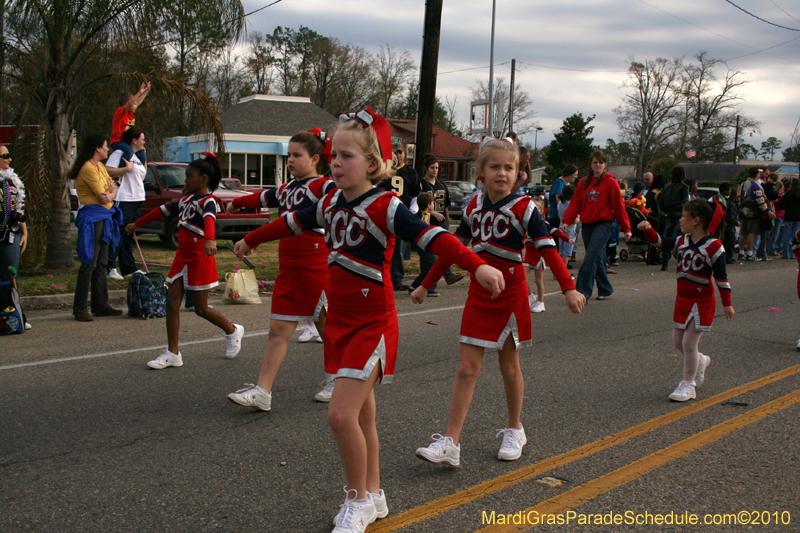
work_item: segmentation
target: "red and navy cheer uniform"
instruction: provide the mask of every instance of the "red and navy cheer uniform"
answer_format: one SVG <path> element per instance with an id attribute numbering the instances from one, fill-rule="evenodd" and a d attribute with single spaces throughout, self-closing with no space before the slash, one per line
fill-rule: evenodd
<path id="1" fill-rule="evenodd" d="M 348 203 L 341 190 L 331 191 L 314 205 L 300 211 L 296 211 L 248 234 L 245 238 L 247 245 L 252 248 L 263 242 L 287 237 L 320 228 L 325 228 L 325 242 L 329 251 L 328 262 L 330 274 L 329 309 L 324 338 L 325 370 L 328 381 L 340 376 L 367 380 L 377 364 L 381 364 L 382 382 L 390 382 L 395 370 L 398 339 L 398 325 L 390 269 L 396 235 L 426 251 L 444 257 L 472 272 L 485 262 L 441 228 L 427 225 L 409 211 L 395 194 L 374 188 Z"/>
<path id="2" fill-rule="evenodd" d="M 327 262 L 328 252 L 326 248 L 322 230 L 320 229 L 280 240 L 279 246 L 279 258 L 280 270 L 273 289 L 271 316 L 275 320 L 294 321 L 318 321 L 322 308 L 327 309 L 327 293 L 329 282 Z M 285 216 L 292 212 L 304 209 L 316 203 L 336 186 L 330 178 L 313 177 L 300 180 L 294 180 L 275 189 L 270 189 L 235 199 L 232 204 L 236 208 L 278 208 L 280 216 Z"/>
<path id="3" fill-rule="evenodd" d="M 532 239 L 527 235 L 524 241 L 525 245 L 525 253 L 523 265 L 529 268 L 537 270 L 545 265 L 545 261 Z M 552 226 L 545 220 L 544 223 L 550 235 L 564 241 L 568 241 L 571 239 L 559 229 Z"/>
<path id="4" fill-rule="evenodd" d="M 465 242 L 472 241 L 472 249 L 482 260 L 503 272 L 506 289 L 493 301 L 491 292 L 480 285 L 473 276 L 471 282 L 461 324 L 460 342 L 500 350 L 511 334 L 517 348 L 532 344 L 531 319 L 522 253 L 526 236 L 551 267 L 563 291 L 575 289 L 571 277 L 559 255 L 553 238 L 531 198 L 513 193 L 493 204 L 484 191 L 470 201 L 455 235 Z M 440 257 L 421 285 L 429 289 L 441 278 L 450 263 L 448 259 Z"/>
<path id="5" fill-rule="evenodd" d="M 695 244 L 688 233 L 674 238 L 663 239 L 652 227 L 644 233 L 648 241 L 661 248 L 663 253 L 673 252 L 677 261 L 678 288 L 673 317 L 673 327 L 684 330 L 693 318 L 696 331 L 709 331 L 713 322 L 716 309 L 716 300 L 711 280 L 712 274 L 719 290 L 722 303 L 726 307 L 732 305 L 731 288 L 727 278 L 725 250 L 720 240 L 706 235 Z"/>
<path id="6" fill-rule="evenodd" d="M 185 289 L 197 291 L 210 289 L 219 285 L 219 279 L 214 256 L 206 256 L 204 249 L 206 240 L 215 240 L 216 201 L 210 193 L 206 195 L 188 195 L 177 201 L 170 202 L 152 210 L 145 216 L 135 222 L 137 227 L 142 227 L 170 215 L 178 215 L 178 249 L 167 277 L 169 283 L 173 282 L 182 276 Z"/>

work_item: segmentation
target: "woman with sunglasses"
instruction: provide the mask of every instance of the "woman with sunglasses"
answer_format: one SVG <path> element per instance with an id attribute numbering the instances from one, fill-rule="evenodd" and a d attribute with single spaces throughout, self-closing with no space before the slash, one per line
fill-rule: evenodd
<path id="1" fill-rule="evenodd" d="M 25 191 L 23 183 L 11 167 L 11 156 L 6 146 L 0 143 L 0 281 L 8 281 L 15 277 L 19 267 L 21 253 L 25 251 L 27 244 L 27 231 L 25 219 Z M 31 325 L 26 322 L 25 328 L 30 329 Z"/>

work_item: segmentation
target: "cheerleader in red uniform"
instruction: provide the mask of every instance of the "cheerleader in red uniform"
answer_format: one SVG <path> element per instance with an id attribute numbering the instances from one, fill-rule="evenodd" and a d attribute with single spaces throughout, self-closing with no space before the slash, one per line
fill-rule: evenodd
<path id="1" fill-rule="evenodd" d="M 329 407 L 328 418 L 340 455 L 347 483 L 345 503 L 334 519 L 336 533 L 363 532 L 369 523 L 388 514 L 385 495 L 380 488 L 378 433 L 375 424 L 376 409 L 373 388 L 377 381 L 389 383 L 394 373 L 398 340 L 397 316 L 390 273 L 395 235 L 470 271 L 487 290 L 487 294 L 497 296 L 504 286 L 503 276 L 456 240 L 444 229 L 426 224 L 412 214 L 395 194 L 373 187 L 391 172 L 392 153 L 389 126 L 384 118 L 367 109 L 354 115 L 345 115 L 332 141 L 332 175 L 338 189 L 329 193 L 313 206 L 291 213 L 249 234 L 234 247 L 239 255 L 247 254 L 260 243 L 324 227 L 330 273 L 329 310 L 324 338 L 325 370 L 329 380 L 337 379 Z"/>
<path id="2" fill-rule="evenodd" d="M 264 352 L 257 382 L 228 395 L 229 400 L 240 405 L 255 407 L 264 411 L 271 410 L 272 385 L 286 355 L 289 340 L 296 329 L 298 322 L 316 322 L 320 336 L 324 334 L 327 305 L 327 294 L 329 279 L 327 260 L 328 253 L 322 230 L 315 230 L 282 240 L 279 245 L 280 270 L 273 290 L 269 336 Z M 235 199 L 226 207 L 230 214 L 242 208 L 278 208 L 280 215 L 284 216 L 312 205 L 336 187 L 332 179 L 321 177 L 329 171 L 328 163 L 330 142 L 320 128 L 293 135 L 288 144 L 288 169 L 295 179 L 279 187 Z M 329 381 L 315 397 L 316 401 L 329 402 L 335 381 Z"/>
<path id="3" fill-rule="evenodd" d="M 504 382 L 508 412 L 508 422 L 505 429 L 498 432 L 505 435 L 498 456 L 499 460 L 517 460 L 527 439 L 520 421 L 523 398 L 524 384 L 519 361 L 519 348 L 531 344 L 531 317 L 528 305 L 528 291 L 522 261 L 525 237 L 529 237 L 558 280 L 570 311 L 580 314 L 586 299 L 577 291 L 539 212 L 530 197 L 512 193 L 518 165 L 518 152 L 515 145 L 502 141 L 490 141 L 481 150 L 477 165 L 478 173 L 485 179 L 484 191 L 470 201 L 455 236 L 467 244 L 471 239 L 473 249 L 483 260 L 502 271 L 506 288 L 497 300 L 475 280 L 471 283 L 462 319 L 460 337 L 461 349 L 460 362 L 452 393 L 447 431 L 444 436 L 435 433 L 433 443 L 416 451 L 417 457 L 436 463 L 448 463 L 454 466 L 460 465 L 460 436 L 482 364 L 485 348 L 498 350 L 500 367 Z M 427 293 L 449 266 L 447 258 L 439 258 L 421 285 L 411 295 L 416 304 L 423 302 Z"/>
<path id="4" fill-rule="evenodd" d="M 545 291 L 544 284 L 544 279 L 545 261 L 532 239 L 526 237 L 525 242 L 525 252 L 523 266 L 525 270 L 526 281 L 530 271 L 534 270 L 534 280 L 536 287 L 536 295 L 528 288 L 529 295 L 528 298 L 530 310 L 534 313 L 540 313 L 545 311 L 544 298 Z M 549 233 L 553 236 L 571 244 L 575 243 L 574 239 L 570 238 L 558 228 L 553 228 L 545 219 L 544 223 Z M 538 196 L 531 199 L 544 220 L 544 200 Z"/>
<path id="5" fill-rule="evenodd" d="M 233 358 L 239 353 L 244 332 L 243 326 L 231 323 L 220 313 L 208 305 L 208 291 L 220 283 L 214 257 L 216 253 L 215 230 L 216 202 L 212 194 L 219 184 L 221 172 L 215 153 L 204 152 L 200 158 L 189 163 L 186 168 L 186 179 L 183 191 L 186 195 L 178 201 L 173 201 L 153 210 L 142 218 L 125 226 L 129 234 L 144 226 L 161 219 L 169 214 L 178 216 L 178 249 L 167 277 L 169 285 L 167 297 L 167 315 L 166 319 L 168 342 L 168 349 L 155 359 L 147 363 L 151 369 L 182 366 L 182 356 L 179 350 L 180 316 L 179 311 L 186 289 L 193 292 L 195 303 L 195 313 L 223 330 L 226 338 L 226 357 Z"/>
<path id="6" fill-rule="evenodd" d="M 638 227 L 650 242 L 661 248 L 663 253 L 673 252 L 677 260 L 678 288 L 673 317 L 673 345 L 684 356 L 683 379 L 668 399 L 681 402 L 696 399 L 696 388 L 704 382 L 706 371 L 711 361 L 710 357 L 699 352 L 699 342 L 703 332 L 709 331 L 714 319 L 716 307 L 715 292 L 711 283 L 712 274 L 719 290 L 726 318 L 730 320 L 735 314 L 731 298 L 731 288 L 727 278 L 725 251 L 720 240 L 716 238 L 723 215 L 723 209 L 714 198 L 712 203 L 701 199 L 694 199 L 685 204 L 680 221 L 681 235 L 675 238 L 662 238 L 647 221 L 641 222 Z"/>

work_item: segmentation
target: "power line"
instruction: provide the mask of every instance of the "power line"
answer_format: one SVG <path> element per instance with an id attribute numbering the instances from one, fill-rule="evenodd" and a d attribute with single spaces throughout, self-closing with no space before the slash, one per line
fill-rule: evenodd
<path id="1" fill-rule="evenodd" d="M 770 0 L 771 3 L 776 7 L 786 14 L 786 15 L 795 20 L 799 22 L 800 22 L 800 20 L 799 20 L 793 16 L 788 12 L 780 6 L 773 1 L 775 0 Z"/>
<path id="2" fill-rule="evenodd" d="M 787 30 L 792 31 L 800 32 L 800 29 L 797 29 L 784 26 L 771 22 L 756 15 L 735 4 L 732 0 L 725 0 L 726 2 L 735 7 L 741 11 L 754 18 L 758 20 L 773 26 L 776 27 Z"/>
<path id="3" fill-rule="evenodd" d="M 529 63 L 520 61 L 519 63 L 535 67 L 543 68 L 548 69 L 568 71 L 590 73 L 624 73 L 629 72 L 626 70 L 621 71 L 611 70 L 593 70 L 579 69 L 560 67 Z"/>
<path id="4" fill-rule="evenodd" d="M 222 22 L 214 27 L 221 28 L 230 24 L 238 20 L 245 19 L 250 16 L 276 4 L 281 2 L 284 0 L 274 0 L 274 1 L 250 12 L 244 14 Z M 173 43 L 179 41 L 181 38 L 177 38 L 150 45 L 153 47 L 161 46 Z M 207 32 L 210 28 L 204 28 L 202 29 L 187 35 L 187 37 L 192 37 L 201 33 Z"/>
<path id="5" fill-rule="evenodd" d="M 447 74 L 467 71 L 474 70 L 485 69 L 490 67 L 487 64 L 486 66 L 474 67 L 455 70 L 442 72 L 439 72 L 438 75 L 442 75 Z M 507 65 L 511 63 L 510 62 L 506 62 L 498 65 L 497 66 Z"/>
<path id="6" fill-rule="evenodd" d="M 764 49 L 759 50 L 746 54 L 727 59 L 724 61 L 730 61 L 753 55 L 778 47 L 782 46 L 800 39 L 800 37 L 796 37 L 796 38 L 780 43 Z"/>
<path id="7" fill-rule="evenodd" d="M 755 48 L 747 44 L 735 40 L 707 29 L 692 22 L 657 7 L 643 0 L 638 0 L 639 2 L 665 14 L 681 21 L 713 35 L 752 50 L 756 50 Z M 799 62 L 771 54 L 767 54 L 778 59 L 797 64 Z M 762 50 L 758 50 L 753 53 L 759 53 L 769 49 L 769 48 Z M 745 54 L 749 56 L 753 54 Z M 744 55 L 739 57 L 745 57 Z M 731 59 L 737 59 L 736 57 Z"/>

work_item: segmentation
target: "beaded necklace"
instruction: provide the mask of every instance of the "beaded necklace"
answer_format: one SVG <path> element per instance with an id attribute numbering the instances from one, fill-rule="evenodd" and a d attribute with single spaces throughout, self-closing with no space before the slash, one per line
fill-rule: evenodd
<path id="1" fill-rule="evenodd" d="M 0 232 L 4 232 L 8 226 L 11 214 L 11 209 L 10 188 L 8 178 L 3 180 L 5 187 L 5 206 L 2 225 L 0 227 Z"/>

